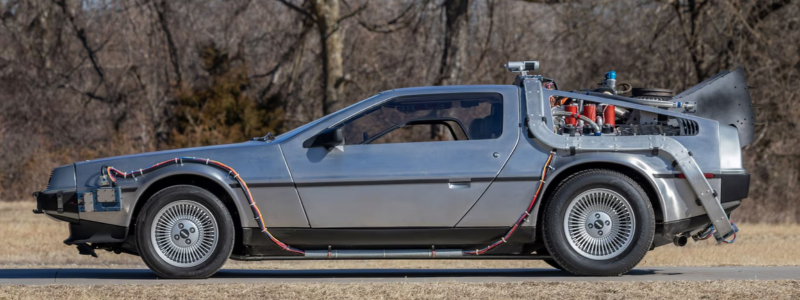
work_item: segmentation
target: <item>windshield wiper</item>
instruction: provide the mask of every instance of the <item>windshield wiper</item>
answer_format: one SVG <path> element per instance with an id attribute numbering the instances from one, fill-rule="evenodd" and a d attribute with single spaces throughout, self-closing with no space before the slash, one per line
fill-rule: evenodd
<path id="1" fill-rule="evenodd" d="M 276 138 L 275 137 L 271 132 L 268 132 L 265 136 L 261 137 L 255 137 L 250 140 L 259 141 L 272 141 Z"/>

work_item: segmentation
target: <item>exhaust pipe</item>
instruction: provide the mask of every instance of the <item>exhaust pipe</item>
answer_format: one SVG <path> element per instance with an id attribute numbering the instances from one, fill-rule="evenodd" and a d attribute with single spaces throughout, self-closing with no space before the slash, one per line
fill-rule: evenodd
<path id="1" fill-rule="evenodd" d="M 686 245 L 688 241 L 688 237 L 685 235 L 678 235 L 673 238 L 673 243 L 675 246 L 682 247 Z"/>
<path id="2" fill-rule="evenodd" d="M 320 259 L 370 259 L 393 258 L 450 258 L 464 256 L 463 250 L 459 250 L 445 249 L 441 250 L 427 249 L 402 249 L 398 250 L 305 250 L 305 258 Z"/>

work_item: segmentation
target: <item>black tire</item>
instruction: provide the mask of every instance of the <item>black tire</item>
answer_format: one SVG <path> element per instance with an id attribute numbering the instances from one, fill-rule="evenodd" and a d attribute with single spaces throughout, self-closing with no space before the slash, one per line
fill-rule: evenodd
<path id="1" fill-rule="evenodd" d="M 550 266 L 558 270 L 563 270 L 561 266 L 559 265 L 558 264 L 555 260 L 551 259 L 544 259 L 543 262 L 544 262 Z"/>
<path id="2" fill-rule="evenodd" d="M 577 275 L 604 276 L 616 276 L 624 274 L 637 265 L 648 251 L 654 238 L 655 220 L 653 209 L 649 198 L 640 185 L 627 176 L 618 172 L 602 169 L 590 169 L 575 174 L 562 181 L 548 202 L 544 212 L 543 231 L 545 246 L 555 262 L 561 269 Z M 618 247 L 617 252 L 606 255 L 598 255 L 596 259 L 590 258 L 591 254 L 581 254 L 577 248 L 571 245 L 572 238 L 565 233 L 565 220 L 570 204 L 579 196 L 596 191 L 610 191 L 624 198 L 622 199 L 627 202 L 629 211 L 634 221 L 631 239 L 623 246 Z M 586 215 L 598 216 L 592 212 Z M 586 228 L 592 228 L 587 221 Z M 629 218 L 622 221 L 630 222 Z M 586 229 L 587 233 L 592 229 Z"/>
<path id="3" fill-rule="evenodd" d="M 193 185 L 177 185 L 163 189 L 151 197 L 142 209 L 138 216 L 136 226 L 136 239 L 139 252 L 144 262 L 154 273 L 163 278 L 180 279 L 187 279 L 208 278 L 217 272 L 225 263 L 232 253 L 235 239 L 235 227 L 230 214 L 223 203 L 213 194 L 206 190 Z M 187 264 L 198 263 L 193 266 L 176 266 L 177 262 L 170 262 L 161 257 L 167 251 L 159 250 L 151 239 L 153 227 L 158 213 L 168 206 L 174 206 L 178 204 L 199 205 L 206 209 L 216 222 L 217 239 L 213 246 L 208 246 L 209 250 L 204 251 L 207 255 L 202 261 L 198 260 Z M 175 235 L 176 239 L 181 239 L 183 232 L 179 235 Z M 192 233 L 197 232 L 206 232 L 196 228 Z M 195 244 L 201 243 L 195 240 Z M 185 224 L 179 228 L 184 228 Z"/>

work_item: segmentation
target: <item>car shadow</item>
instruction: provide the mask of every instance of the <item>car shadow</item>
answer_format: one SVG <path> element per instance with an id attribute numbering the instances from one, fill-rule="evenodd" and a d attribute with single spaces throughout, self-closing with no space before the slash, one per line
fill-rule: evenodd
<path id="1" fill-rule="evenodd" d="M 239 278 L 248 279 L 267 278 L 290 279 L 303 279 L 312 278 L 316 279 L 333 278 L 416 278 L 439 277 L 461 278 L 476 277 L 514 277 L 535 279 L 540 278 L 582 278 L 563 271 L 552 269 L 322 269 L 300 270 L 262 270 L 240 269 L 222 269 L 211 278 Z M 137 279 L 135 280 L 159 279 L 154 273 L 147 269 L 79 269 L 0 269 L 0 279 L 96 279 L 111 280 L 116 279 L 125 280 Z M 654 274 L 667 275 L 682 275 L 678 273 L 663 273 L 656 269 L 634 269 L 624 276 L 645 276 Z"/>

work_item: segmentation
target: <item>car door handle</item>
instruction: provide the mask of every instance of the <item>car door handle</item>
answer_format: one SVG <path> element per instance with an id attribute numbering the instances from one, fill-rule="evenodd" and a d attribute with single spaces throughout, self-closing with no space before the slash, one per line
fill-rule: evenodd
<path id="1" fill-rule="evenodd" d="M 462 189 L 469 188 L 471 184 L 471 178 L 459 178 L 455 179 L 450 179 L 448 185 L 450 189 Z"/>

